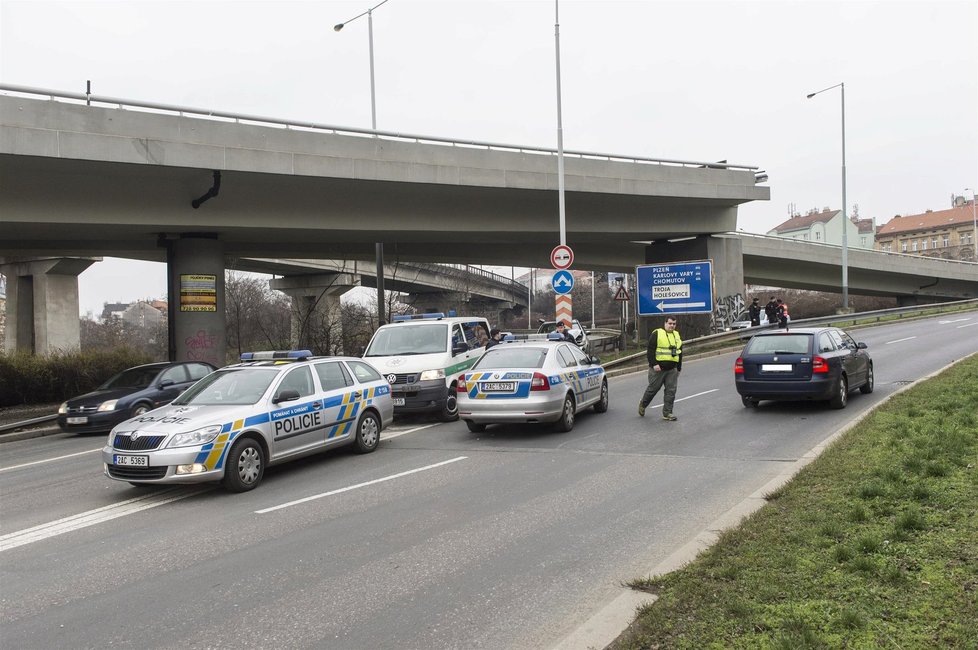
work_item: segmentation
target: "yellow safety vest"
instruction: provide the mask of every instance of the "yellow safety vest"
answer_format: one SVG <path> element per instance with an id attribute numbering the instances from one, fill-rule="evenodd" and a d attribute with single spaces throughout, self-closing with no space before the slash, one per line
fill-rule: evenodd
<path id="1" fill-rule="evenodd" d="M 656 361 L 664 361 L 679 362 L 682 345 L 682 341 L 678 332 L 674 331 L 670 333 L 661 328 L 655 329 L 657 345 L 655 352 L 655 357 Z M 675 354 L 673 351 L 673 346 L 675 349 Z"/>

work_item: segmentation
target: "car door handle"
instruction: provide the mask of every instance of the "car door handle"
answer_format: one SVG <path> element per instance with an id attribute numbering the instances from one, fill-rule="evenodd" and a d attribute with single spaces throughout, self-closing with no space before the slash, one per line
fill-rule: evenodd
<path id="1" fill-rule="evenodd" d="M 361 395 L 361 392 L 359 391 L 355 391 L 352 393 L 352 397 L 355 399 L 360 399 Z"/>

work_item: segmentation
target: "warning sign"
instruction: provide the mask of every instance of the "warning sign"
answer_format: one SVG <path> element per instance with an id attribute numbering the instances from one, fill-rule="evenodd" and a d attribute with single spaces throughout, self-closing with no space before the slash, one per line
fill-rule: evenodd
<path id="1" fill-rule="evenodd" d="M 630 300 L 629 294 L 626 288 L 622 284 L 618 289 L 615 294 L 613 299 L 616 301 L 626 302 Z"/>

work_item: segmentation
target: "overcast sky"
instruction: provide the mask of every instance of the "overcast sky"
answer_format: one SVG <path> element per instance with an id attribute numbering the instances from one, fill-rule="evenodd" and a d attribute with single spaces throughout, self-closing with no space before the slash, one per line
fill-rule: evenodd
<path id="1" fill-rule="evenodd" d="M 841 206 L 841 93 L 835 88 L 808 101 L 805 94 L 844 82 L 849 210 L 884 223 L 894 215 L 951 207 L 951 197 L 978 183 L 978 3 L 973 0 L 643 1 L 561 0 L 560 39 L 564 148 L 650 157 L 757 165 L 769 173 L 772 200 L 741 206 L 738 226 L 748 232 L 767 232 L 795 211 Z M 0 5 L 0 80 L 9 83 L 81 93 L 91 78 L 95 94 L 356 127 L 370 126 L 369 50 L 366 15 L 337 33 L 331 28 L 378 3 L 323 0 L 312 2 L 143 2 L 58 2 L 1 0 Z M 373 14 L 378 129 L 548 147 L 556 147 L 554 2 L 529 0 L 390 0 Z M 100 312 L 102 302 L 161 297 L 166 292 L 162 264 L 106 261 L 81 274 L 81 312 Z"/>

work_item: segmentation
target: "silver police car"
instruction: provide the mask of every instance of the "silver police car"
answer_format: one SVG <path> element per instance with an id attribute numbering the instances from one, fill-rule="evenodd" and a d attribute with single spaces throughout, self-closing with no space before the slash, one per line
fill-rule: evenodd
<path id="1" fill-rule="evenodd" d="M 484 431 L 489 423 L 553 423 L 557 431 L 568 431 L 573 428 L 576 414 L 591 406 L 599 413 L 607 411 L 609 403 L 608 381 L 599 360 L 582 352 L 576 345 L 550 338 L 531 335 L 522 341 L 508 340 L 489 349 L 471 369 L 458 377 L 457 384 L 459 414 L 472 432 Z"/>
<path id="2" fill-rule="evenodd" d="M 261 482 L 265 467 L 334 447 L 349 444 L 362 454 L 377 448 L 381 431 L 393 421 L 393 406 L 389 385 L 374 368 L 359 358 L 315 357 L 307 350 L 299 351 L 244 353 L 242 362 L 219 369 L 194 384 L 169 405 L 122 422 L 113 428 L 101 453 L 105 474 L 112 479 L 138 484 L 192 483 L 220 480 L 229 491 L 241 492 L 255 488 Z"/>

